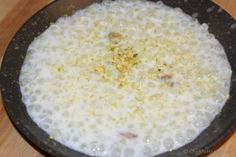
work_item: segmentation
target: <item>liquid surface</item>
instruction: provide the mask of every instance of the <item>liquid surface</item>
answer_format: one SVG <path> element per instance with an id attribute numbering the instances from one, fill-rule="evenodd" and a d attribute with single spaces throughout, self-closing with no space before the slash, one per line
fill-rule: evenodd
<path id="1" fill-rule="evenodd" d="M 106 1 L 100 4 L 94 4 L 83 10 L 77 11 L 74 15 L 60 18 L 57 22 L 53 24 L 30 44 L 20 75 L 20 84 L 23 101 L 31 118 L 54 139 L 71 148 L 92 156 L 115 157 L 148 157 L 178 148 L 194 140 L 210 123 L 221 110 L 228 97 L 230 84 L 231 70 L 223 48 L 213 35 L 208 32 L 208 26 L 204 24 L 200 25 L 198 21 L 187 15 L 179 9 L 170 8 L 160 2 L 130 1 L 118 0 L 114 2 Z"/>

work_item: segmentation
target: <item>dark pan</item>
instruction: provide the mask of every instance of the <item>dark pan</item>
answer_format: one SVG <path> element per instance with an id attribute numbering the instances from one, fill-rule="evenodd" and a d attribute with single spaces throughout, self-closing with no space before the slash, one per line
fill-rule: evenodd
<path id="1" fill-rule="evenodd" d="M 1 89 L 3 101 L 7 112 L 12 122 L 22 135 L 33 145 L 38 149 L 50 156 L 65 157 L 89 157 L 83 154 L 68 148 L 61 144 L 53 140 L 50 140 L 48 135 L 35 124 L 28 115 L 25 107 L 21 99 L 21 94 L 18 80 L 21 67 L 28 47 L 34 38 L 44 31 L 49 26 L 51 22 L 55 22 L 58 18 L 66 14 L 69 15 L 75 11 L 75 10 L 84 8 L 94 2 L 96 0 L 59 0 L 50 4 L 38 12 L 21 27 L 10 43 L 6 51 L 2 62 L 1 71 Z M 236 22 L 232 17 L 209 0 L 163 0 L 164 3 L 173 7 L 180 7 L 182 10 L 190 15 L 198 15 L 197 18 L 200 23 L 205 23 L 209 24 L 209 31 L 214 34 L 224 47 L 233 71 L 233 74 L 231 82 L 230 98 L 225 105 L 220 115 L 216 117 L 209 127 L 203 132 L 192 142 L 176 150 L 159 155 L 161 157 L 179 157 L 198 156 L 210 152 L 216 146 L 229 136 L 235 129 L 236 123 L 236 72 L 236 31 L 235 26 Z"/>

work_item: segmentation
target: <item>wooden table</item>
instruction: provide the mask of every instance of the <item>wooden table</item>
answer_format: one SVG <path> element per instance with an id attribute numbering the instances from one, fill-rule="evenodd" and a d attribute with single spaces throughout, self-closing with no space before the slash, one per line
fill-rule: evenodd
<path id="1" fill-rule="evenodd" d="M 17 30 L 30 16 L 36 12 L 41 8 L 53 0 L 0 0 L 0 55 L 1 59 L 7 45 L 14 34 Z M 23 139 L 12 125 L 8 117 L 2 104 L 2 100 L 0 98 L 0 157 L 40 157 L 44 156 L 36 150 Z M 234 133 L 227 142 L 226 142 L 219 148 L 207 157 L 236 157 L 236 133 Z M 236 0 L 213 0 L 218 4 L 226 10 L 236 19 Z"/>

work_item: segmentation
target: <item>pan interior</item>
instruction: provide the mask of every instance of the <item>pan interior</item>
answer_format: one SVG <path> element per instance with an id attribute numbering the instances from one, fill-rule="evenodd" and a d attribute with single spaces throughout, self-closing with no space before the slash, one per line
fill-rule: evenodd
<path id="1" fill-rule="evenodd" d="M 196 20 L 185 14 L 179 9 L 175 9 L 165 6 L 162 2 L 157 3 L 136 1 L 118 1 L 95 4 L 84 10 L 76 12 L 72 17 L 61 18 L 30 44 L 20 76 L 20 82 L 23 101 L 26 105 L 28 113 L 34 121 L 54 139 L 71 148 L 91 155 L 106 156 L 122 155 L 127 156 L 148 156 L 158 154 L 178 148 L 183 145 L 190 142 L 204 130 L 221 110 L 229 95 L 231 71 L 226 55 L 222 46 L 208 30 L 208 26 L 204 24 L 200 25 Z M 125 15 L 130 15 L 129 19 Z"/>

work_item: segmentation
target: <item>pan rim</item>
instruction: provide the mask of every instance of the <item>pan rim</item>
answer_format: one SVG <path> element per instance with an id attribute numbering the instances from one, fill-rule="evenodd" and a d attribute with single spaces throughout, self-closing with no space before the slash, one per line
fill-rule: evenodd
<path id="1" fill-rule="evenodd" d="M 23 125 L 20 125 L 16 122 L 14 113 L 12 112 L 11 105 L 5 105 L 10 103 L 4 98 L 8 97 L 6 91 L 8 89 L 4 88 L 5 86 L 3 82 L 2 84 L 3 70 L 5 65 L 6 67 L 5 59 L 6 61 L 7 56 L 6 54 L 10 51 L 10 47 L 9 46 L 12 42 L 12 40 L 11 40 L 8 45 L 3 56 L 3 57 L 1 65 L 1 91 L 2 95 L 3 105 L 7 112 L 8 116 L 15 127 L 24 137 L 26 139 L 33 143 L 33 145 L 36 145 L 38 149 L 42 150 L 41 149 L 49 146 L 39 141 L 37 141 L 37 137 L 36 137 L 32 134 L 28 128 Z M 233 119 L 231 123 L 229 123 L 228 127 L 223 129 L 225 130 L 213 141 L 205 147 L 199 149 L 205 150 L 209 150 L 218 143 L 230 135 L 236 127 L 236 118 Z M 56 3 L 59 3 L 59 1 L 53 1 L 40 9 L 29 18 L 28 17 L 26 21 L 23 25 L 22 24 L 14 35 L 12 39 L 17 35 L 17 33 L 23 29 L 29 22 L 31 20 L 35 17 L 41 12 L 45 10 Z M 42 149 L 47 153 L 53 155 L 52 153 L 58 152 L 59 154 L 57 155 L 62 156 L 66 156 L 66 154 L 60 150 L 56 149 L 53 149 L 56 147 L 51 147 L 48 149 Z M 196 152 L 187 152 L 186 156 L 198 156 L 202 154 L 201 150 Z M 218 7 L 215 3 L 214 3 L 210 1 L 208 2 L 213 4 Z M 26 129 L 28 132 L 28 134 L 25 134 Z M 66 148 L 71 150 L 71 149 L 65 146 Z M 82 154 L 77 154 L 83 156 L 85 156 Z M 224 12 L 229 15 L 225 10 Z M 34 138 L 33 142 L 32 138 Z"/>

